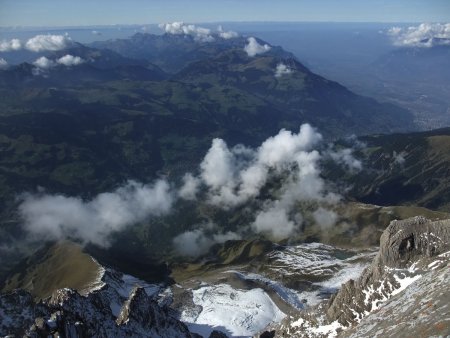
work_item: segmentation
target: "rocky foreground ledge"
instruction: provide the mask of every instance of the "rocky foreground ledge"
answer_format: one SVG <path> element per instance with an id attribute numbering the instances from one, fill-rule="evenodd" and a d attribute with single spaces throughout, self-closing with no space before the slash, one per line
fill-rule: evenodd
<path id="1" fill-rule="evenodd" d="M 422 217 L 416 217 L 405 220 L 391 222 L 381 236 L 379 252 L 370 265 L 357 280 L 351 280 L 342 285 L 341 289 L 327 302 L 303 312 L 296 317 L 289 317 L 279 324 L 269 328 L 260 337 L 418 337 L 445 336 L 450 334 L 450 220 L 432 221 Z"/>
<path id="2" fill-rule="evenodd" d="M 130 276 L 109 269 L 104 271 L 101 281 L 102 283 L 83 295 L 76 291 L 68 288 L 55 290 L 50 297 L 36 303 L 29 292 L 20 289 L 0 295 L 0 337 L 65 337 L 72 338 L 111 337 L 157 337 L 202 338 L 196 334 L 189 332 L 187 326 L 176 318 L 176 314 L 168 306 L 171 302 L 172 294 L 160 286 L 147 284 Z M 219 332 L 213 331 L 211 338 L 223 338 Z"/>

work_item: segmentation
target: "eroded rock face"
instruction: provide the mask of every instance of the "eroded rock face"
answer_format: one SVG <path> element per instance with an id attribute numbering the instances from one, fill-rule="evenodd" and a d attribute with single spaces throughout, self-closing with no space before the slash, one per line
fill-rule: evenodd
<path id="1" fill-rule="evenodd" d="M 10 293 L 6 294 L 0 296 L 0 336 L 8 334 L 20 336 L 24 334 L 25 328 L 33 325 L 35 318 L 35 305 L 33 301 L 33 297 L 27 292 L 23 290 L 17 290 Z"/>
<path id="2" fill-rule="evenodd" d="M 36 304 L 28 292 L 19 290 L 0 296 L 0 336 L 10 335 L 30 337 L 45 337 L 57 335 L 64 337 L 78 338 L 97 337 L 183 337 L 190 338 L 198 336 L 190 333 L 187 327 L 173 316 L 170 309 L 165 305 L 159 304 L 157 296 L 152 294 L 149 295 L 143 287 L 136 286 L 130 293 L 127 299 L 123 296 L 123 289 L 113 287 L 105 283 L 100 289 L 93 291 L 86 295 L 82 295 L 71 289 L 58 289 L 47 299 Z"/>
<path id="3" fill-rule="evenodd" d="M 342 285 L 338 293 L 332 296 L 328 302 L 301 312 L 296 316 L 288 318 L 278 325 L 267 329 L 276 331 L 275 337 L 329 337 L 333 336 L 346 337 L 388 337 L 439 336 L 450 334 L 450 280 L 449 276 L 450 266 L 450 220 L 432 221 L 422 217 L 415 217 L 405 220 L 391 222 L 381 236 L 379 251 L 370 266 L 366 268 L 357 280 L 351 280 Z"/>
<path id="4" fill-rule="evenodd" d="M 388 299 L 390 295 L 403 287 L 407 283 L 419 277 L 424 271 L 427 263 L 434 258 L 450 250 L 450 220 L 438 221 L 433 222 L 423 217 L 416 217 L 401 221 L 393 221 L 383 233 L 380 239 L 380 249 L 372 264 L 366 269 L 358 280 L 345 283 L 337 294 L 331 297 L 326 313 L 329 320 L 333 321 L 337 320 L 341 325 L 347 326 L 354 325 L 368 313 L 378 308 L 380 302 Z"/>

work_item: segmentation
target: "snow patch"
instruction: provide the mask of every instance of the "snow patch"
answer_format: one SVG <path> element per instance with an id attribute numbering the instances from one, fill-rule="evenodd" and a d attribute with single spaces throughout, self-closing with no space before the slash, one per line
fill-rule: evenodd
<path id="1" fill-rule="evenodd" d="M 192 312 L 182 311 L 181 320 L 186 323 L 191 331 L 207 337 L 215 329 L 223 332 L 232 337 L 250 337 L 261 331 L 269 324 L 275 322 L 279 322 L 286 316 L 262 289 L 243 290 L 235 289 L 225 283 L 211 286 L 205 286 L 193 291 L 193 302 L 202 308 L 201 312 L 196 316 L 192 316 Z"/>

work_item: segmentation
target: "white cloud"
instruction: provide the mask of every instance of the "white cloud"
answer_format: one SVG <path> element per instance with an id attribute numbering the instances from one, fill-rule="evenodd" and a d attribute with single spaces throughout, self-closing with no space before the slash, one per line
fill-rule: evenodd
<path id="1" fill-rule="evenodd" d="M 256 217 L 255 221 L 252 225 L 252 229 L 258 233 L 263 233 L 277 240 L 286 238 L 293 234 L 294 231 L 298 225 L 291 220 L 289 218 L 285 209 L 274 206 L 266 210 L 261 211 Z"/>
<path id="2" fill-rule="evenodd" d="M 22 44 L 20 40 L 18 39 L 12 39 L 8 41 L 6 40 L 0 41 L 0 52 L 5 52 L 16 51 L 22 49 Z"/>
<path id="3" fill-rule="evenodd" d="M 208 151 L 199 166 L 197 175 L 186 174 L 178 191 L 171 191 L 169 184 L 163 179 L 150 186 L 132 182 L 114 192 L 101 194 L 89 201 L 58 195 L 25 195 L 20 206 L 20 212 L 24 220 L 27 231 L 38 237 L 57 239 L 72 237 L 102 245 L 108 245 L 109 234 L 122 230 L 129 225 L 143 221 L 151 215 L 165 215 L 177 198 L 199 202 L 224 210 L 231 210 L 248 202 L 249 219 L 236 232 L 226 232 L 211 221 L 193 227 L 187 223 L 189 230 L 177 236 L 173 241 L 174 246 L 180 254 L 196 256 L 206 252 L 214 243 L 221 243 L 227 240 L 240 238 L 240 234 L 251 231 L 269 236 L 275 239 L 284 239 L 299 232 L 304 219 L 311 219 L 301 214 L 298 207 L 303 202 L 325 206 L 335 204 L 340 200 L 340 196 L 332 192 L 321 175 L 321 164 L 329 149 L 320 152 L 322 137 L 320 133 L 308 124 L 302 124 L 297 134 L 283 129 L 276 135 L 268 138 L 258 147 L 254 149 L 239 145 L 229 148 L 223 139 L 214 139 Z M 333 225 L 334 212 L 318 208 L 312 216 L 323 229 Z M 347 157 L 349 162 L 351 153 L 341 152 L 346 156 L 336 157 L 336 162 Z M 269 182 L 276 182 L 275 186 L 268 185 Z"/>
<path id="4" fill-rule="evenodd" d="M 179 197 L 186 200 L 195 200 L 199 189 L 199 186 L 201 182 L 199 178 L 194 177 L 191 173 L 188 173 L 183 176 L 183 184 L 178 193 Z"/>
<path id="5" fill-rule="evenodd" d="M 282 129 L 276 136 L 270 137 L 265 141 L 263 142 L 258 151 L 258 161 L 270 166 L 278 166 L 292 160 L 294 155 L 302 151 L 310 150 L 314 146 L 318 144 L 322 139 L 322 135 L 308 124 L 303 124 L 300 128 L 299 134 L 295 134 L 289 131 Z"/>
<path id="6" fill-rule="evenodd" d="M 56 60 L 57 63 L 63 65 L 70 67 L 70 66 L 74 66 L 79 65 L 85 62 L 83 59 L 78 56 L 75 56 L 68 54 Z"/>
<path id="7" fill-rule="evenodd" d="M 186 24 L 183 22 L 175 22 L 162 24 L 158 26 L 168 34 L 181 35 L 188 35 L 192 36 L 195 40 L 203 42 L 211 42 L 215 40 L 211 34 L 211 30 L 206 28 L 196 26 L 192 24 Z"/>
<path id="8" fill-rule="evenodd" d="M 49 51 L 56 51 L 61 50 L 67 47 L 71 43 L 71 39 L 66 35 L 53 35 L 47 34 L 49 35 L 38 35 L 28 40 L 25 44 L 25 48 L 29 50 L 34 52 Z"/>
<path id="9" fill-rule="evenodd" d="M 214 244 L 223 243 L 229 240 L 237 240 L 242 238 L 236 233 L 230 231 L 225 233 L 219 233 L 209 235 L 205 232 L 213 225 L 207 224 L 206 226 L 200 226 L 200 228 L 193 230 L 184 232 L 173 239 L 173 245 L 178 254 L 191 257 L 196 257 L 205 254 Z"/>
<path id="10" fill-rule="evenodd" d="M 393 155 L 392 156 L 394 160 L 394 163 L 399 164 L 401 166 L 403 166 L 406 160 L 405 157 L 407 154 L 408 153 L 401 151 L 403 152 L 398 153 L 395 151 L 393 151 Z"/>
<path id="11" fill-rule="evenodd" d="M 253 57 L 259 54 L 265 53 L 271 49 L 271 47 L 267 44 L 262 45 L 258 43 L 256 39 L 254 37 L 250 37 L 247 39 L 248 43 L 244 48 L 245 53 L 246 52 L 248 56 Z"/>
<path id="12" fill-rule="evenodd" d="M 282 63 L 278 63 L 280 64 L 277 64 L 275 72 L 275 77 L 277 77 L 278 78 L 284 76 L 282 75 L 287 75 L 292 73 L 292 69 L 291 69 L 286 65 Z"/>
<path id="13" fill-rule="evenodd" d="M 20 214 L 24 222 L 24 226 L 28 233 L 38 239 L 42 238 L 46 239 L 57 240 L 68 238 L 75 238 L 84 242 L 89 242 L 104 246 L 109 246 L 109 238 L 112 233 L 122 230 L 128 226 L 145 220 L 152 215 L 163 215 L 169 212 L 174 201 L 173 195 L 167 182 L 163 180 L 158 180 L 152 185 L 145 185 L 132 181 L 110 193 L 102 193 L 89 201 L 85 201 L 80 198 L 68 197 L 61 195 L 37 195 L 27 194 L 22 197 L 22 202 L 19 207 Z"/>
<path id="14" fill-rule="evenodd" d="M 173 239 L 173 243 L 178 253 L 184 256 L 190 256 L 192 257 L 199 256 L 207 252 L 211 245 L 210 241 L 205 235 L 203 231 L 199 229 L 195 229 L 197 230 L 188 231 L 181 234 L 177 236 Z"/>
<path id="15" fill-rule="evenodd" d="M 3 70 L 8 68 L 9 66 L 6 60 L 2 58 L 0 58 L 0 70 Z"/>
<path id="16" fill-rule="evenodd" d="M 233 162 L 233 155 L 225 143 L 222 139 L 214 139 L 210 148 L 200 165 L 202 171 L 201 176 L 204 182 L 213 189 L 219 189 L 227 185 L 232 180 L 234 163 Z"/>
<path id="17" fill-rule="evenodd" d="M 33 64 L 36 68 L 34 72 L 35 75 L 45 75 L 47 71 L 54 67 L 58 65 L 63 65 L 68 67 L 75 66 L 79 65 L 85 62 L 83 59 L 77 56 L 73 56 L 68 54 L 54 61 L 43 56 L 34 61 Z"/>
<path id="18" fill-rule="evenodd" d="M 317 226 L 319 226 L 322 230 L 326 231 L 330 229 L 335 225 L 338 218 L 338 216 L 334 211 L 325 209 L 326 208 L 320 207 L 318 209 L 313 212 L 313 214 L 312 214 Z"/>
<path id="19" fill-rule="evenodd" d="M 345 149 L 340 149 L 336 151 L 330 149 L 327 154 L 337 163 L 344 165 L 346 168 L 352 172 L 358 171 L 362 170 L 362 164 L 360 160 L 356 159 L 353 155 L 353 149 L 349 148 L 343 148 Z"/>
<path id="20" fill-rule="evenodd" d="M 438 45 L 450 45 L 450 23 L 443 24 L 437 23 L 423 23 L 417 26 L 412 26 L 405 28 L 397 27 L 393 27 L 388 31 L 388 35 L 390 35 L 393 41 L 394 45 L 406 47 L 432 47 Z"/>
<path id="21" fill-rule="evenodd" d="M 231 31 L 224 31 L 222 26 L 218 26 L 218 35 L 222 38 L 227 40 L 230 39 L 239 37 L 239 35 L 237 32 Z"/>
<path id="22" fill-rule="evenodd" d="M 309 151 L 322 140 L 322 136 L 309 125 L 302 125 L 298 134 L 282 129 L 276 136 L 270 137 L 266 140 L 255 150 L 249 149 L 239 145 L 230 149 L 222 139 L 213 140 L 212 145 L 200 166 L 201 170 L 199 178 L 207 188 L 209 203 L 225 208 L 231 208 L 259 195 L 261 189 L 268 181 L 270 172 L 280 176 L 297 174 L 295 182 L 301 181 L 302 186 L 298 190 L 296 198 L 303 198 L 298 193 L 303 192 L 305 198 L 309 198 L 314 195 L 316 199 L 319 192 L 313 192 L 311 187 L 315 187 L 320 190 L 322 186 L 319 179 L 314 184 L 307 183 L 318 175 L 317 164 L 320 158 L 318 151 Z M 289 189 L 284 189 L 289 193 Z"/>
<path id="23" fill-rule="evenodd" d="M 53 61 L 44 56 L 42 56 L 33 62 L 33 65 L 41 69 L 46 70 L 47 70 L 57 65 L 56 64 L 54 61 Z"/>

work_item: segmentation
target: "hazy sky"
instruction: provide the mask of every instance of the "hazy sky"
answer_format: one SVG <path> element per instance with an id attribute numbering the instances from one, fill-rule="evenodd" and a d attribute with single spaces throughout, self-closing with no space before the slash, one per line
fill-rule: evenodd
<path id="1" fill-rule="evenodd" d="M 236 21 L 319 21 L 366 22 L 450 22 L 450 0 L 209 0 L 130 0 L 126 1 L 108 0 L 0 0 L 0 26 L 64 26 L 71 25 L 136 24 L 156 23 L 176 21 L 195 22 Z"/>

